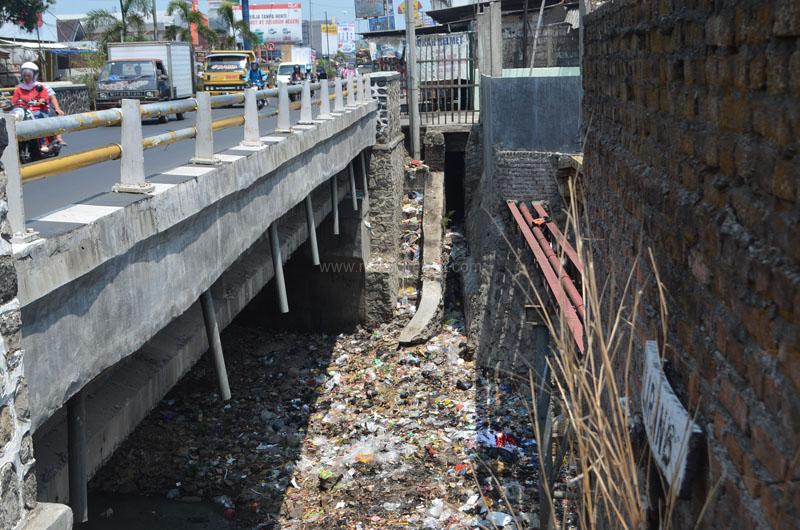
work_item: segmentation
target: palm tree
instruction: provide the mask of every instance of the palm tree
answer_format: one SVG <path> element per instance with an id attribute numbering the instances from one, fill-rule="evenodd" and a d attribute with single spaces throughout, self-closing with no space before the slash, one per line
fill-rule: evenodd
<path id="1" fill-rule="evenodd" d="M 238 21 L 235 19 L 233 6 L 230 2 L 224 1 L 217 10 L 217 18 L 223 29 L 219 30 L 220 36 L 220 41 L 223 47 L 233 50 L 236 46 L 236 37 L 237 35 L 244 40 L 248 40 L 255 43 L 259 41 L 259 37 L 249 29 L 242 19 Z"/>
<path id="2" fill-rule="evenodd" d="M 165 38 L 172 40 L 191 41 L 191 33 L 190 29 L 191 24 L 195 24 L 199 35 L 212 47 L 217 41 L 218 37 L 216 32 L 209 28 L 204 18 L 200 12 L 192 10 L 190 4 L 184 0 L 171 0 L 167 8 L 167 14 L 171 16 L 177 12 L 184 24 L 180 25 L 174 24 L 167 27 L 165 31 Z"/>
<path id="3" fill-rule="evenodd" d="M 148 0 L 119 0 L 120 5 L 121 21 L 114 14 L 106 9 L 97 9 L 88 11 L 85 23 L 88 33 L 94 33 L 98 28 L 103 28 L 98 39 L 104 46 L 109 42 L 125 42 L 132 28 L 135 40 L 141 40 L 145 24 L 145 13 L 149 12 L 152 3 Z"/>

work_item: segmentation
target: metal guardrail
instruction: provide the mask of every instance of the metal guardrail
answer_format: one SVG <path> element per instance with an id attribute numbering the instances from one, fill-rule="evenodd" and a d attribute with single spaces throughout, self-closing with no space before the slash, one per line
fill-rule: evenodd
<path id="1" fill-rule="evenodd" d="M 371 99 L 369 84 L 362 76 L 347 79 L 347 88 L 343 90 L 341 78 L 334 79 L 334 95 L 329 94 L 330 82 L 316 83 L 289 86 L 281 83 L 277 89 L 247 89 L 241 94 L 213 96 L 205 92 L 198 93 L 196 97 L 182 100 L 145 104 L 133 99 L 123 100 L 120 108 L 15 123 L 14 119 L 5 119 L 10 144 L 1 158 L 8 178 L 7 191 L 9 210 L 8 216 L 14 236 L 13 242 L 25 242 L 36 236 L 26 231 L 21 184 L 111 160 L 121 159 L 120 179 L 112 191 L 135 193 L 151 193 L 155 187 L 145 181 L 144 150 L 167 145 L 184 140 L 195 138 L 195 155 L 190 161 L 195 164 L 214 164 L 218 162 L 214 155 L 213 132 L 230 127 L 243 126 L 243 145 L 261 145 L 259 124 L 258 101 L 270 98 L 278 98 L 277 132 L 291 131 L 289 94 L 300 94 L 301 123 L 312 123 L 311 104 L 318 104 L 321 108 L 320 117 L 331 114 L 330 101 L 334 101 L 334 112 L 345 111 L 345 106 L 352 107 Z M 56 158 L 44 160 L 24 165 L 20 164 L 18 142 L 118 124 L 122 126 L 120 142 Z M 197 111 L 197 118 L 194 126 L 147 137 L 142 136 L 142 118 Z M 244 103 L 244 114 L 213 120 L 210 109 Z M 311 90 L 319 91 L 319 101 L 312 103 Z"/>

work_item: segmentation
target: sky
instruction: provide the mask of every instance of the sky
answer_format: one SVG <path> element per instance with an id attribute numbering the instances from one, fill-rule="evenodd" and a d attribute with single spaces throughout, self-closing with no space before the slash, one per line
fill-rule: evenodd
<path id="1" fill-rule="evenodd" d="M 354 18 L 354 0 L 301 0 L 303 7 L 303 19 L 309 19 L 309 8 L 315 20 L 324 19 L 324 13 L 326 10 L 329 18 L 335 17 L 338 22 L 352 22 Z M 50 7 L 50 12 L 56 16 L 60 14 L 77 14 L 96 9 L 118 10 L 119 2 L 115 0 L 55 0 L 55 4 Z M 170 0 L 157 0 L 158 10 L 165 10 Z M 207 0 L 199 0 L 200 10 L 207 13 Z M 269 3 L 275 0 L 250 0 L 250 4 Z"/>

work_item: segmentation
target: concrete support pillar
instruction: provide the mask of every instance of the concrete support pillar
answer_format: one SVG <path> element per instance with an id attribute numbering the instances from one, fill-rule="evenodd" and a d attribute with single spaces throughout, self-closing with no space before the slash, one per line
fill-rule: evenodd
<path id="1" fill-rule="evenodd" d="M 342 85 L 342 79 L 338 77 L 335 80 L 335 91 L 334 108 L 334 112 L 343 112 L 344 110 L 343 96 Z"/>
<path id="2" fill-rule="evenodd" d="M 288 87 L 286 83 L 280 82 L 278 84 L 278 115 L 276 132 L 282 132 L 287 133 L 291 131 Z"/>
<path id="3" fill-rule="evenodd" d="M 282 254 L 280 246 L 280 242 L 278 234 L 277 221 L 274 221 L 269 228 L 269 234 L 276 287 L 279 301 L 279 308 L 281 313 L 287 313 L 289 309 L 283 270 Z"/>
<path id="4" fill-rule="evenodd" d="M 211 108 L 210 93 L 202 91 L 197 93 L 197 113 L 195 127 L 196 131 L 195 148 L 195 155 L 191 160 L 192 163 L 205 165 L 212 164 L 216 164 L 217 160 L 214 155 L 213 134 L 212 124 L 213 120 Z"/>
<path id="5" fill-rule="evenodd" d="M 352 76 L 347 79 L 347 97 L 346 108 L 353 108 L 356 104 L 355 100 L 354 81 Z"/>
<path id="6" fill-rule="evenodd" d="M 120 181 L 113 186 L 112 191 L 128 193 L 151 193 L 155 188 L 154 184 L 145 182 L 143 137 L 142 130 L 140 104 L 139 99 L 123 99 L 121 103 L 122 114 L 121 133 L 121 144 L 122 148 L 120 170 Z"/>
<path id="7" fill-rule="evenodd" d="M 249 88 L 244 91 L 245 100 L 244 103 L 244 119 L 245 117 L 243 145 L 261 146 L 258 110 L 258 105 L 256 97 L 256 90 L 253 88 Z"/>
<path id="8" fill-rule="evenodd" d="M 316 232 L 316 227 L 313 204 L 311 193 L 305 199 L 305 204 L 307 227 L 310 247 L 312 255 L 312 263 L 316 266 L 320 265 L 319 253 Z"/>
<path id="9" fill-rule="evenodd" d="M 313 122 L 311 104 L 310 80 L 305 80 L 302 87 L 301 100 L 301 114 L 299 123 L 304 124 L 312 124 Z"/>
<path id="10" fill-rule="evenodd" d="M 352 159 L 348 165 L 350 184 L 350 190 L 352 202 L 353 210 L 358 210 L 358 206 L 357 193 L 356 183 L 354 171 L 354 164 Z"/>
<path id="11" fill-rule="evenodd" d="M 368 176 L 366 166 L 366 150 L 360 153 L 360 160 L 362 179 L 362 184 L 364 196 L 366 197 L 368 193 Z"/>
<path id="12" fill-rule="evenodd" d="M 220 337 L 219 328 L 213 301 L 209 288 L 200 297 L 201 306 L 210 350 L 212 353 L 219 386 L 220 394 L 223 401 L 227 401 L 231 399 L 231 394 Z"/>
<path id="13" fill-rule="evenodd" d="M 327 80 L 320 80 L 320 113 L 317 118 L 320 119 L 326 119 L 330 118 L 330 106 L 329 85 Z"/>
<path id="14" fill-rule="evenodd" d="M 333 235 L 339 235 L 339 216 L 338 205 L 339 201 L 338 196 L 338 182 L 337 175 L 335 175 L 330 179 L 331 185 L 331 199 L 332 203 L 333 225 Z"/>
<path id="15" fill-rule="evenodd" d="M 85 395 L 83 391 L 79 391 L 67 402 L 68 448 L 68 465 L 69 503 L 73 513 L 74 522 L 79 524 L 88 521 L 88 497 L 87 492 L 88 474 L 86 453 L 87 449 L 86 440 L 86 430 Z"/>

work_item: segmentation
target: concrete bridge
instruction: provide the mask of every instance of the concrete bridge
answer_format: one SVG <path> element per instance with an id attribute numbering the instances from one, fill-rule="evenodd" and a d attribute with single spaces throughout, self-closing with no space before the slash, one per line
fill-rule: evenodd
<path id="1" fill-rule="evenodd" d="M 26 393 L 17 390 L 16 401 L 29 410 L 17 413 L 19 446 L 15 460 L 20 490 L 34 469 L 33 459 L 23 454 L 32 434 L 39 500 L 72 505 L 76 523 L 86 519 L 86 481 L 173 385 L 211 345 L 217 369 L 221 398 L 231 397 L 218 333 L 271 281 L 279 311 L 312 311 L 308 296 L 294 296 L 284 281 L 283 262 L 301 248 L 310 263 L 307 285 L 336 310 L 336 326 L 353 325 L 391 313 L 397 280 L 387 262 L 397 255 L 396 239 L 384 233 L 396 229 L 402 185 L 402 149 L 399 119 L 399 75 L 376 74 L 362 86 L 361 79 L 348 87 L 346 103 L 338 79 L 334 96 L 329 97 L 327 87 L 320 87 L 320 114 L 312 119 L 310 86 L 302 90 L 301 124 L 288 126 L 288 92 L 246 95 L 242 144 L 215 153 L 210 113 L 202 117 L 205 103 L 198 97 L 195 160 L 177 161 L 174 169 L 144 177 L 140 159 L 149 139 L 142 139 L 138 107 L 134 127 L 127 131 L 123 106 L 120 186 L 33 220 L 23 217 L 21 171 L 8 156 L 4 156 L 9 175 L 9 217 L 14 231 L 13 258 L 17 273 L 24 363 L 15 374 Z M 255 97 L 279 96 L 278 131 L 263 136 L 247 115 L 255 106 Z M 41 501 L 28 520 L 31 528 L 70 528 L 69 508 Z M 357 261 L 364 265 L 356 275 L 319 272 L 319 262 Z"/>

